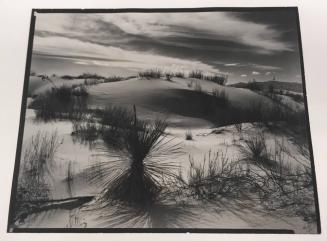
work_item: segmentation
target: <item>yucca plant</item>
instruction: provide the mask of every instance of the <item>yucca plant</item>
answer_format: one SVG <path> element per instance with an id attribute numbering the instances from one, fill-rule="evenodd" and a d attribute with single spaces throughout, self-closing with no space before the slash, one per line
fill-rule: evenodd
<path id="1" fill-rule="evenodd" d="M 101 183 L 104 189 L 103 194 L 100 200 L 106 202 L 109 200 L 116 200 L 126 204 L 141 206 L 148 205 L 155 202 L 162 189 L 165 180 L 171 178 L 175 175 L 173 170 L 175 166 L 164 157 L 168 155 L 180 153 L 180 146 L 171 142 L 172 140 L 166 140 L 164 131 L 167 127 L 167 122 L 158 120 L 152 123 L 138 121 L 135 106 L 134 109 L 134 122 L 131 127 L 120 132 L 121 144 L 116 148 L 104 150 L 109 157 L 115 157 L 115 160 L 101 163 L 102 172 L 106 174 L 105 180 L 99 180 L 98 175 L 91 175 L 93 181 Z"/>

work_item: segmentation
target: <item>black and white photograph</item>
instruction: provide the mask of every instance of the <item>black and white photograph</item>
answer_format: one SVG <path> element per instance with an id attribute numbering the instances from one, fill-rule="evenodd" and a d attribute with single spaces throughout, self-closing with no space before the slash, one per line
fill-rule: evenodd
<path id="1" fill-rule="evenodd" d="M 8 224 L 9 232 L 40 232 L 44 230 L 58 232 L 153 232 L 225 232 L 298 233 L 313 234 L 320 233 L 320 224 L 304 75 L 298 12 L 295 7 L 275 8 L 147 9 L 85 10 L 33 10 L 19 134 Z"/>

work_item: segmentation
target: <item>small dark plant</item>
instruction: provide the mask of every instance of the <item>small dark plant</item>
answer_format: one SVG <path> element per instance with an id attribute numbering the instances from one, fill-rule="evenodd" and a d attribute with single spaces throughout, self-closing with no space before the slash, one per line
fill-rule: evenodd
<path id="1" fill-rule="evenodd" d="M 191 131 L 189 130 L 187 131 L 186 131 L 185 135 L 185 139 L 188 140 L 193 140 L 193 136 Z"/>

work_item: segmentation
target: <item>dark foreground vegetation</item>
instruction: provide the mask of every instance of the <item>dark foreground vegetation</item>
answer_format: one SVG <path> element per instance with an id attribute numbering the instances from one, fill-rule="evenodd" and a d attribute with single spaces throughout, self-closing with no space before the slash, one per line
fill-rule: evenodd
<path id="1" fill-rule="evenodd" d="M 82 112 L 86 110 L 87 107 L 86 100 L 88 96 L 88 93 L 85 86 L 81 85 L 77 87 L 73 86 L 71 87 L 62 85 L 64 86 L 58 87 L 54 87 L 44 93 L 39 95 L 34 98 L 29 107 L 35 110 L 36 118 L 41 120 L 48 121 L 55 119 L 77 119 L 81 118 Z"/>
<path id="2" fill-rule="evenodd" d="M 211 81 L 216 83 L 220 85 L 226 85 L 228 78 L 228 76 L 223 74 L 210 75 L 206 75 L 200 70 L 194 70 L 189 73 L 189 78 L 203 79 Z"/>
<path id="3" fill-rule="evenodd" d="M 168 124 L 164 121 L 141 121 L 137 116 L 136 108 L 130 109 L 114 106 L 110 106 L 105 109 L 94 110 L 78 120 L 73 120 L 73 135 L 88 142 L 102 138 L 103 144 L 100 149 L 104 155 L 108 157 L 108 161 L 93 163 L 85 172 L 90 185 L 98 185 L 102 190 L 95 199 L 91 198 L 85 201 L 81 199 L 72 200 L 71 206 L 77 203 L 89 206 L 92 211 L 101 213 L 101 219 L 110 222 L 116 214 L 121 221 L 127 222 L 131 218 L 148 222 L 154 227 L 164 227 L 171 224 L 156 223 L 163 218 L 156 215 L 159 210 L 166 212 L 168 221 L 172 217 L 177 220 L 170 221 L 178 225 L 179 218 L 185 219 L 192 218 L 192 212 L 188 211 L 188 203 L 202 202 L 206 205 L 216 205 L 227 200 L 255 204 L 259 207 L 264 207 L 271 212 L 282 210 L 290 215 L 300 216 L 307 222 L 312 223 L 316 221 L 313 196 L 313 186 L 311 170 L 309 166 L 301 164 L 296 167 L 290 164 L 285 157 L 291 155 L 283 143 L 276 143 L 273 151 L 268 148 L 264 134 L 260 133 L 247 137 L 239 146 L 239 154 L 235 160 L 228 159 L 226 153 L 220 150 L 208 153 L 202 162 L 196 161 L 190 156 L 190 164 L 187 176 L 183 175 L 172 161 L 173 157 L 182 153 L 180 144 L 169 138 L 165 132 Z M 31 146 L 27 148 L 24 158 L 24 167 L 19 180 L 17 203 L 17 213 L 16 220 L 24 220 L 29 214 L 37 212 L 33 205 L 38 201 L 50 200 L 43 205 L 48 210 L 62 205 L 60 200 L 52 200 L 50 191 L 51 179 L 51 167 L 54 163 L 55 153 L 60 143 L 56 134 L 50 135 L 38 134 L 32 141 Z M 225 107 L 229 105 L 228 99 L 225 93 L 214 90 L 212 94 L 215 98 L 222 99 Z M 191 132 L 187 132 L 185 137 L 188 141 L 193 139 Z M 114 214 L 106 211 L 109 207 L 118 209 Z M 304 158 L 309 158 L 308 152 L 302 146 Z M 241 134 L 242 126 L 238 123 L 234 125 Z M 296 116 L 295 122 L 301 123 Z M 92 199 L 92 204 L 86 204 Z"/>

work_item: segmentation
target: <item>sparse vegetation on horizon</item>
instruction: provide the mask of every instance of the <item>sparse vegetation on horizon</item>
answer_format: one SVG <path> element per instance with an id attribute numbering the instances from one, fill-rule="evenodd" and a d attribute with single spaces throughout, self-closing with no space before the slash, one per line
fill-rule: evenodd
<path id="1" fill-rule="evenodd" d="M 189 73 L 189 78 L 203 79 L 203 72 L 200 70 L 194 70 Z"/>
<path id="2" fill-rule="evenodd" d="M 200 70 L 194 70 L 189 73 L 189 78 L 203 79 L 206 80 L 214 82 L 220 85 L 225 85 L 227 83 L 228 77 L 227 75 L 220 74 L 206 75 Z"/>
<path id="3" fill-rule="evenodd" d="M 161 78 L 163 75 L 162 71 L 159 69 L 148 69 L 150 70 L 146 70 L 138 73 L 139 77 L 142 78 L 148 79 L 155 78 Z"/>

